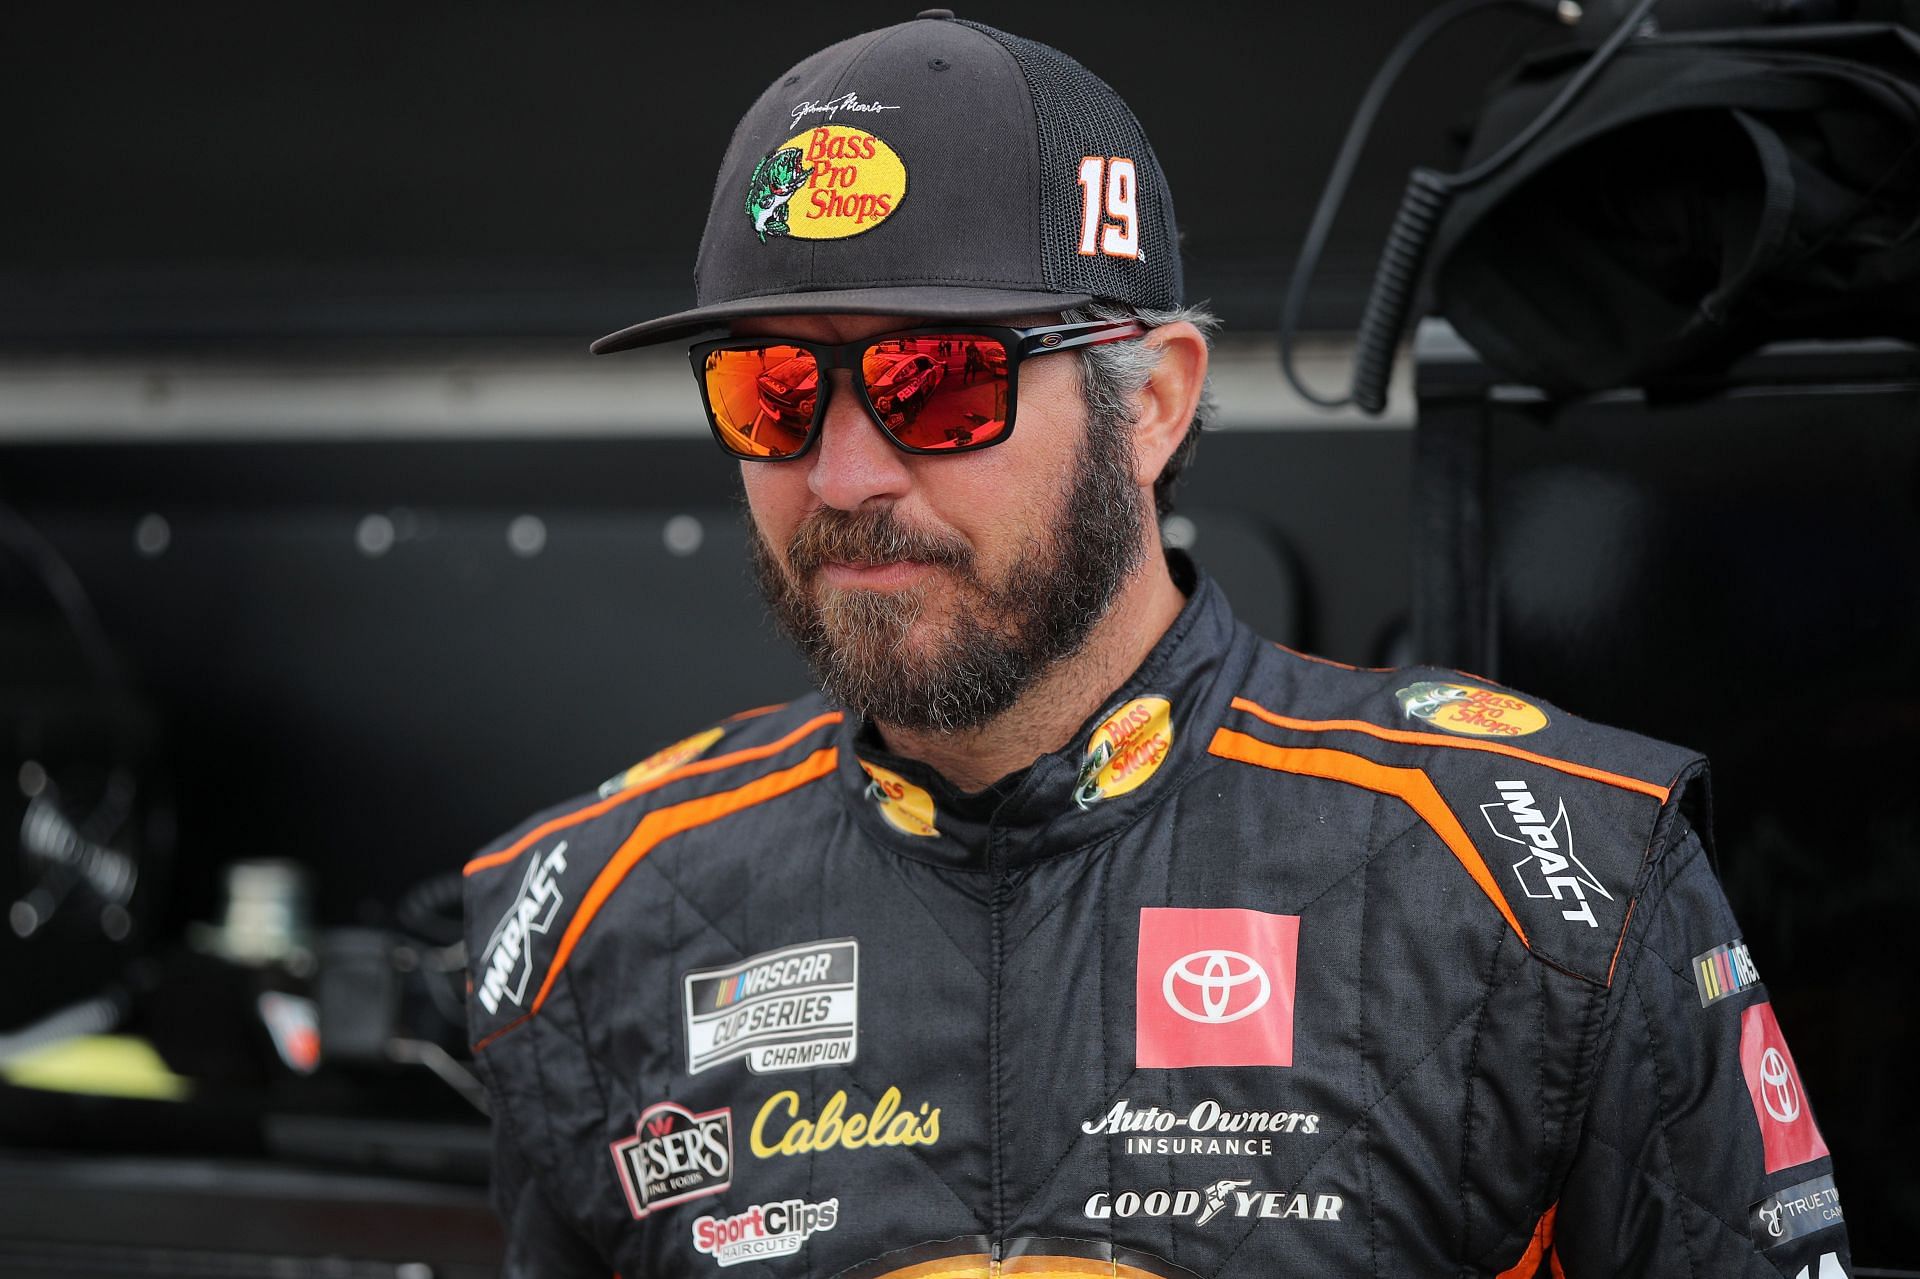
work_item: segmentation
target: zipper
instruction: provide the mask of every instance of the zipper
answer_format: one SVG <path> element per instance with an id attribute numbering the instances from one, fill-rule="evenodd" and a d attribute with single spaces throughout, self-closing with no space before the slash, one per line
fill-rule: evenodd
<path id="1" fill-rule="evenodd" d="M 989 1217 L 992 1271 L 998 1275 L 1005 1227 L 1004 1193 L 1001 1053 L 1003 926 L 1008 886 L 999 864 L 999 851 L 1004 832 L 991 830 L 987 843 L 987 868 L 989 876 L 990 944 L 988 1031 L 989 1126 L 991 1201 Z"/>

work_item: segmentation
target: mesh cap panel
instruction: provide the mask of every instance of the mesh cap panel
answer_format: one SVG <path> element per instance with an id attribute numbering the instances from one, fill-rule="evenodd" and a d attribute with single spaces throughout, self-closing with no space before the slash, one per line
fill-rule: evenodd
<path id="1" fill-rule="evenodd" d="M 996 41 L 1014 57 L 1029 85 L 1035 109 L 1039 149 L 1039 208 L 1043 264 L 1052 286 L 1063 292 L 1086 293 L 1151 309 L 1170 309 L 1183 304 L 1183 285 L 1171 192 L 1145 134 L 1126 104 L 1109 86 L 1075 60 L 1049 46 L 972 22 L 961 22 Z M 1140 253 L 1132 259 L 1099 253 L 1080 253 L 1086 195 L 1079 181 L 1082 161 L 1088 156 L 1129 158 L 1136 166 Z M 1116 219 L 1106 215 L 1102 224 L 1112 225 Z"/>

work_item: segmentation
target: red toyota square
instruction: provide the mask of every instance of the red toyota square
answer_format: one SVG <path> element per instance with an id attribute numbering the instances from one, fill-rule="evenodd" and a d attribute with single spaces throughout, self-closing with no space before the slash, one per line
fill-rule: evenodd
<path id="1" fill-rule="evenodd" d="M 1142 908 L 1139 925 L 1136 1012 L 1136 1065 L 1141 1068 L 1176 1068 L 1206 1066 L 1290 1066 L 1292 1061 L 1295 982 L 1299 917 L 1239 909 Z"/>
<path id="2" fill-rule="evenodd" d="M 1740 1060 L 1763 1141 L 1765 1170 L 1768 1174 L 1826 1156 L 1830 1152 L 1813 1119 L 1796 1067 L 1769 1002 L 1762 1001 L 1743 1010 L 1741 1024 Z"/>

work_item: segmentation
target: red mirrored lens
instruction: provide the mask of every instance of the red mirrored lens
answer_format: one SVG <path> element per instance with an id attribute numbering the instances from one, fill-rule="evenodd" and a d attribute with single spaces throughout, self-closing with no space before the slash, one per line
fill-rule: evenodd
<path id="1" fill-rule="evenodd" d="M 862 375 L 868 399 L 890 435 L 909 448 L 932 451 L 955 451 L 983 447 L 1005 435 L 1010 408 L 1007 350 L 998 339 L 973 334 L 920 333 L 878 341 L 863 352 Z"/>
<path id="2" fill-rule="evenodd" d="M 804 446 L 814 415 L 819 387 L 819 369 L 813 354 L 791 344 L 710 351 L 704 360 L 703 375 L 708 403 L 723 446 L 740 457 L 781 458 L 793 456 Z"/>

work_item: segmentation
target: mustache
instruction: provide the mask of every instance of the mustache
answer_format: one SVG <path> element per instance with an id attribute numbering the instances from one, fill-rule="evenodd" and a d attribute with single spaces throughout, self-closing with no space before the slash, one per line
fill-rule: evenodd
<path id="1" fill-rule="evenodd" d="M 909 559 L 963 571 L 971 568 L 974 552 L 959 536 L 944 536 L 913 528 L 897 518 L 888 507 L 849 512 L 824 506 L 801 520 L 787 546 L 788 565 L 796 578 L 804 580 L 829 562 L 871 566 Z"/>

